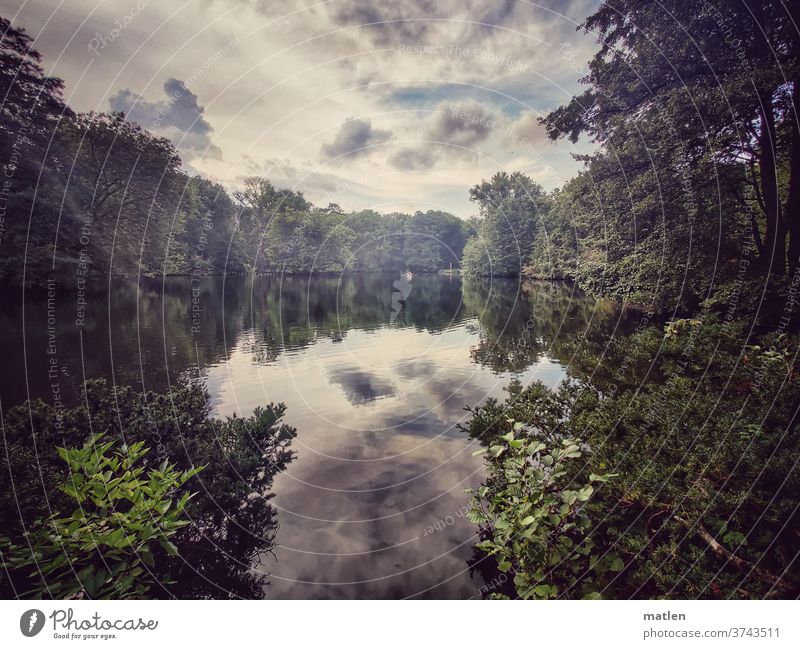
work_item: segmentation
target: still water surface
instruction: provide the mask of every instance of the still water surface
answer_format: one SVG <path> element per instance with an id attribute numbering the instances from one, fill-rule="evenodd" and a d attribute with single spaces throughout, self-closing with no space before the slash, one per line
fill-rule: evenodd
<path id="1" fill-rule="evenodd" d="M 481 484 L 482 460 L 471 455 L 478 448 L 457 426 L 466 420 L 465 406 L 476 406 L 490 397 L 503 398 L 503 389 L 513 378 L 555 386 L 580 362 L 576 353 L 582 339 L 610 336 L 618 323 L 611 308 L 587 297 L 572 285 L 501 280 L 463 282 L 457 277 L 415 276 L 399 309 L 397 277 L 386 275 L 356 275 L 341 277 L 260 277 L 253 280 L 212 278 L 196 282 L 184 277 L 143 284 L 114 285 L 107 293 L 94 295 L 79 314 L 71 290 L 56 291 L 48 312 L 47 295 L 36 291 L 20 296 L 6 296 L 0 323 L 7 366 L 0 379 L 3 409 L 32 397 L 53 400 L 47 373 L 50 356 L 57 356 L 62 398 L 76 402 L 83 378 L 102 377 L 141 389 L 164 391 L 181 378 L 204 381 L 216 415 L 247 414 L 267 401 L 287 404 L 286 422 L 297 428 L 296 459 L 274 480 L 279 525 L 274 553 L 262 556 L 252 569 L 270 573 L 264 597 L 388 597 L 479 598 L 483 578 L 470 568 L 477 529 L 463 515 L 469 498 L 463 490 Z M 55 330 L 56 354 L 47 354 Z"/>

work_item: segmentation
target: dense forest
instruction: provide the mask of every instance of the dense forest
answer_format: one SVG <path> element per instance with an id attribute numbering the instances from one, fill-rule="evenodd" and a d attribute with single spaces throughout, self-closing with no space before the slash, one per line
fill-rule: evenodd
<path id="1" fill-rule="evenodd" d="M 595 154 L 583 156 L 584 171 L 551 194 L 523 175 L 500 173 L 470 191 L 482 214 L 478 235 L 466 247 L 464 265 L 471 274 L 525 274 L 536 277 L 576 279 L 585 289 L 657 312 L 691 308 L 742 283 L 756 289 L 781 286 L 780 277 L 796 271 L 800 257 L 800 136 L 796 107 L 800 102 L 798 79 L 799 35 L 789 2 L 736 3 L 672 2 L 656 5 L 631 0 L 603 4 L 582 26 L 599 36 L 599 50 L 588 64 L 585 91 L 541 120 L 551 139 L 587 137 L 599 146 Z"/>
<path id="2" fill-rule="evenodd" d="M 800 136 L 794 107 L 798 99 L 796 31 L 782 3 L 756 3 L 758 11 L 748 18 L 735 8 L 679 3 L 669 13 L 632 1 L 614 9 L 604 4 L 583 26 L 600 34 L 600 49 L 589 63 L 588 90 L 541 120 L 550 138 L 576 140 L 584 134 L 599 146 L 596 153 L 582 157 L 586 170 L 551 193 L 524 174 L 500 172 L 469 190 L 480 216 L 467 221 L 439 211 L 381 215 L 370 210 L 346 214 L 338 205 L 315 206 L 293 189 L 276 189 L 268 179 L 252 177 L 231 194 L 214 182 L 184 173 L 175 146 L 117 113 L 75 114 L 63 101 L 61 80 L 46 76 L 28 35 L 2 18 L 0 145 L 4 167 L 1 277 L 37 282 L 55 268 L 70 268 L 79 276 L 138 271 L 144 275 L 270 272 L 415 270 L 428 273 L 463 263 L 465 273 L 576 279 L 585 289 L 657 312 L 694 307 L 733 284 L 770 280 L 769 287 L 780 287 L 780 277 L 797 269 L 800 252 Z M 670 21 L 691 18 L 684 38 L 670 38 Z M 751 27 L 755 19 L 767 30 L 760 36 Z"/>
<path id="3" fill-rule="evenodd" d="M 586 290 L 633 306 L 638 322 L 632 336 L 572 339 L 576 357 L 584 359 L 554 393 L 540 385 L 511 384 L 507 399 L 477 406 L 465 430 L 484 443 L 489 478 L 474 495 L 471 516 L 482 532 L 474 567 L 488 573 L 494 596 L 532 598 L 614 597 L 795 598 L 800 592 L 798 479 L 800 378 L 795 370 L 798 350 L 797 288 L 800 278 L 800 6 L 776 2 L 728 3 L 681 1 L 658 3 L 605 1 L 582 25 L 598 35 L 599 49 L 589 63 L 585 91 L 540 120 L 552 139 L 588 136 L 599 148 L 584 159 L 586 170 L 550 195 L 522 175 L 501 173 L 472 191 L 483 216 L 477 237 L 467 243 L 462 269 L 473 275 L 502 272 L 574 279 Z"/>

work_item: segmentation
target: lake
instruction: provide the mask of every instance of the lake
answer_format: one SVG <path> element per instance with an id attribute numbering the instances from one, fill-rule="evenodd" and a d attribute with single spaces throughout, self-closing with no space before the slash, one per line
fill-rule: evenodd
<path id="1" fill-rule="evenodd" d="M 6 364 L 0 380 L 3 410 L 34 397 L 76 404 L 83 378 L 101 377 L 140 389 L 166 391 L 178 380 L 201 380 L 207 387 L 215 415 L 247 414 L 267 401 L 287 404 L 286 422 L 297 428 L 296 459 L 274 481 L 279 524 L 274 553 L 261 556 L 252 569 L 270 574 L 265 598 L 467 598 L 480 597 L 484 579 L 472 566 L 477 529 L 464 517 L 469 489 L 483 480 L 482 459 L 472 455 L 479 447 L 457 427 L 469 416 L 463 408 L 504 396 L 504 388 L 513 378 L 555 386 L 568 374 L 586 378 L 597 365 L 597 354 L 623 323 L 620 314 L 606 303 L 589 298 L 573 285 L 512 280 L 462 281 L 460 277 L 418 276 L 408 282 L 396 276 L 375 274 L 338 276 L 177 279 L 112 284 L 108 290 L 78 297 L 73 286 L 54 279 L 48 290 L 4 295 L 0 329 Z M 595 355 L 583 353 L 589 340 Z"/>

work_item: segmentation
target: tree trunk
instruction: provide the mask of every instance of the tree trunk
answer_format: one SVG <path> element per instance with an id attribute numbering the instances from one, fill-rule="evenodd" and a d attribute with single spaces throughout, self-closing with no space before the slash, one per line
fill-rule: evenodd
<path id="1" fill-rule="evenodd" d="M 730 552 L 715 539 L 700 521 L 698 526 L 699 534 L 717 556 L 733 565 L 748 577 L 752 577 L 770 586 L 766 597 L 775 596 L 787 597 L 793 593 L 793 587 L 781 577 L 750 563 Z"/>
<path id="2" fill-rule="evenodd" d="M 785 255 L 786 229 L 781 219 L 776 167 L 776 146 L 775 121 L 771 93 L 760 93 L 760 123 L 758 163 L 761 188 L 765 209 L 766 230 L 761 264 L 769 274 L 782 275 L 785 271 Z"/>
<path id="3" fill-rule="evenodd" d="M 788 260 L 790 272 L 794 273 L 800 266 L 800 81 L 795 81 L 792 96 L 794 106 L 791 118 L 790 169 L 790 180 L 785 215 L 785 219 L 789 234 L 789 243 Z"/>

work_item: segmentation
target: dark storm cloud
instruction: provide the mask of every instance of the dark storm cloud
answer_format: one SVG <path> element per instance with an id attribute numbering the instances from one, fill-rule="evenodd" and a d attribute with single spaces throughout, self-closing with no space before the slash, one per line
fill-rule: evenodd
<path id="1" fill-rule="evenodd" d="M 345 121 L 340 127 L 332 141 L 322 146 L 322 153 L 326 159 L 332 159 L 355 158 L 369 153 L 369 148 L 387 141 L 392 137 L 391 131 L 374 129 L 369 119 L 358 119 L 352 118 Z"/>
<path id="2" fill-rule="evenodd" d="M 199 105 L 197 95 L 193 93 L 179 79 L 169 78 L 164 85 L 165 99 L 150 102 L 127 88 L 122 90 L 108 100 L 113 111 L 124 112 L 129 120 L 137 122 L 145 128 L 155 131 L 169 131 L 170 136 L 183 153 L 190 152 L 203 153 L 212 157 L 219 157 L 221 151 L 211 141 L 210 135 L 213 131 L 212 125 L 203 116 L 204 108 Z"/>

